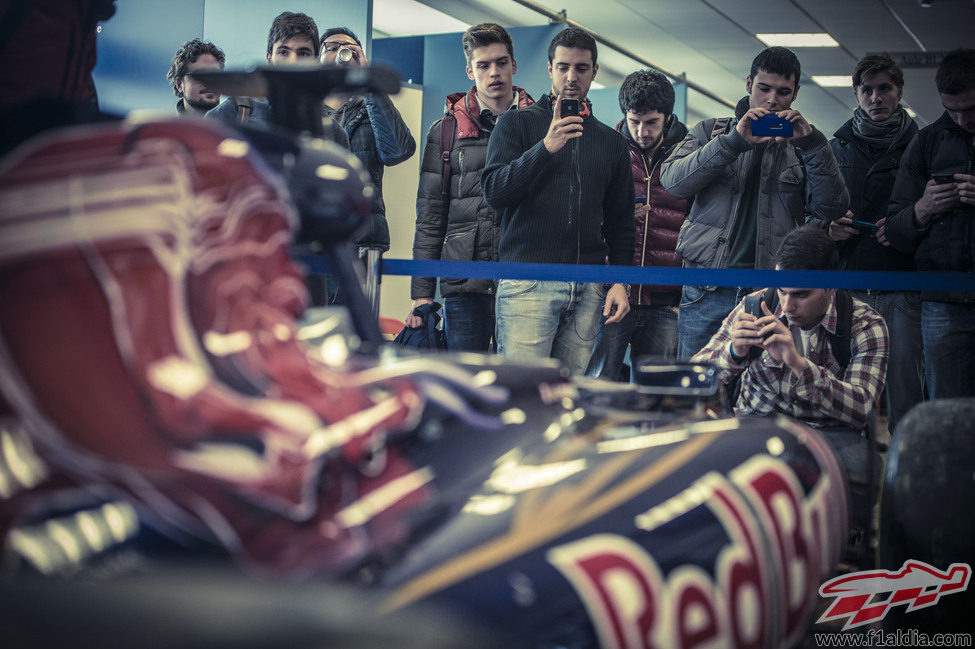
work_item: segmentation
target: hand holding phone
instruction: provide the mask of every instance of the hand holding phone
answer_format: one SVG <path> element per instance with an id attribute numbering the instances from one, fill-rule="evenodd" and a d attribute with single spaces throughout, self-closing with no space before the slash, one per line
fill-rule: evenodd
<path id="1" fill-rule="evenodd" d="M 954 184 L 956 181 L 953 175 L 949 174 L 937 174 L 932 176 L 933 179 L 937 185 Z"/>
<path id="2" fill-rule="evenodd" d="M 553 103 L 552 120 L 543 141 L 546 150 L 553 155 L 563 149 L 568 141 L 575 138 L 581 137 L 583 130 L 583 119 L 578 115 L 579 109 L 579 100 L 557 97 Z"/>
<path id="3" fill-rule="evenodd" d="M 855 219 L 851 219 L 852 225 L 862 234 L 870 235 L 875 234 L 879 226 L 875 223 L 863 221 Z"/>
<path id="4" fill-rule="evenodd" d="M 562 117 L 579 116 L 580 108 L 580 103 L 578 99 L 568 98 L 563 98 L 560 103 L 560 113 Z"/>
<path id="5" fill-rule="evenodd" d="M 757 119 L 752 119 L 751 130 L 753 136 L 760 137 L 778 137 L 789 138 L 794 135 L 793 123 L 774 114 L 769 114 Z"/>

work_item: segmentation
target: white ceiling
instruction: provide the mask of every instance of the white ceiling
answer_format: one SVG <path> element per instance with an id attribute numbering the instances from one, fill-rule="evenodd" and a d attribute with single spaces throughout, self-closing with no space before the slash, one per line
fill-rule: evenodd
<path id="1" fill-rule="evenodd" d="M 828 136 L 848 119 L 855 104 L 851 88 L 821 88 L 809 78 L 813 75 L 850 74 L 858 58 L 870 52 L 945 51 L 960 47 L 975 47 L 975 0 L 928 0 L 930 7 L 921 6 L 919 0 L 549 0 L 538 3 L 555 12 L 564 9 L 568 18 L 660 66 L 687 75 L 687 79 L 734 103 L 744 95 L 744 80 L 754 56 L 765 47 L 753 34 L 777 32 L 828 32 L 841 46 L 833 48 L 796 48 L 802 67 L 801 89 L 795 107 Z M 468 24 L 492 20 L 506 26 L 546 24 L 549 19 L 513 0 L 419 0 L 423 3 Z M 916 110 L 921 127 L 936 119 L 943 111 L 934 83 L 935 68 L 905 69 L 904 103 Z M 642 65 L 600 44 L 600 82 L 615 87 L 624 76 Z M 704 117 L 728 114 L 730 109 L 692 90 L 688 97 L 688 122 L 692 123 Z"/>

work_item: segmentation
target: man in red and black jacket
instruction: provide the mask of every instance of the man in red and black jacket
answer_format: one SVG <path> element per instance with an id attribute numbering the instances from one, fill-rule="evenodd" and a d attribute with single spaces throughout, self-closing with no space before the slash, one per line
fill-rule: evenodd
<path id="1" fill-rule="evenodd" d="M 629 75 L 620 87 L 619 100 L 623 118 L 615 128 L 626 137 L 629 149 L 635 197 L 634 217 L 636 230 L 633 261 L 636 266 L 682 266 L 681 261 L 675 252 L 678 233 L 687 214 L 687 200 L 672 197 L 660 184 L 660 166 L 689 131 L 673 113 L 675 95 L 672 85 L 662 73 L 650 70 L 640 70 Z M 631 346 L 631 357 L 650 355 L 675 358 L 677 346 L 677 308 L 681 294 L 681 286 L 632 285 L 629 294 L 630 310 L 619 323 L 605 324 L 586 374 L 619 381 L 627 345 Z"/>
<path id="2" fill-rule="evenodd" d="M 423 156 L 417 199 L 417 216 L 413 251 L 414 259 L 461 261 L 497 261 L 501 213 L 487 205 L 481 190 L 480 174 L 486 163 L 488 142 L 499 114 L 526 107 L 535 103 L 525 90 L 513 85 L 512 77 L 517 69 L 511 37 L 503 27 L 491 22 L 470 27 L 461 38 L 467 63 L 466 72 L 475 85 L 467 91 L 447 95 L 444 117 L 430 127 Z M 494 337 L 496 283 L 491 279 L 439 278 L 439 291 L 445 302 L 447 348 L 452 351 L 489 351 Z M 412 305 L 404 323 L 413 328 L 423 326 L 423 319 L 414 314 L 414 309 L 432 303 L 437 291 L 437 278 L 414 277 L 411 286 Z"/>

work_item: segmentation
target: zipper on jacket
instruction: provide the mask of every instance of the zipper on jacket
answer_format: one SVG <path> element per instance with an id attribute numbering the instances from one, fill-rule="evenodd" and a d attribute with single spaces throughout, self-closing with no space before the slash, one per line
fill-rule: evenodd
<path id="1" fill-rule="evenodd" d="M 648 171 L 646 157 L 641 151 L 641 161 L 644 166 L 646 187 L 645 193 L 646 199 L 646 205 L 650 207 L 651 193 L 651 186 L 652 170 Z M 643 242 L 641 250 L 641 262 L 640 266 L 644 268 L 649 225 L 649 211 L 644 217 L 644 229 Z M 642 301 L 642 292 L 645 287 L 641 284 L 638 289 L 637 300 L 638 306 Z"/>
<path id="2" fill-rule="evenodd" d="M 461 198 L 462 178 L 465 172 L 464 167 L 464 150 L 462 147 L 458 147 L 459 169 L 460 170 L 456 180 L 458 181 L 457 194 L 458 198 Z"/>

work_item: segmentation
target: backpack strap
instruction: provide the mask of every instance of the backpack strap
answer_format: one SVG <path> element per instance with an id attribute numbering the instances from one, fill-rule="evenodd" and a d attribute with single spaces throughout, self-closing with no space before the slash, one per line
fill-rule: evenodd
<path id="1" fill-rule="evenodd" d="M 253 103 L 251 97 L 234 97 L 237 108 L 236 112 L 239 125 L 245 125 L 249 119 L 253 111 Z"/>
<path id="2" fill-rule="evenodd" d="M 724 134 L 728 132 L 732 117 L 723 117 L 715 120 L 710 134 L 708 140 L 709 141 L 720 135 Z"/>
<path id="3" fill-rule="evenodd" d="M 835 335 L 829 337 L 832 354 L 845 373 L 851 359 L 851 341 L 852 333 L 853 301 L 852 297 L 846 290 L 837 290 L 835 297 L 835 303 L 837 314 L 837 327 Z"/>
<path id="4" fill-rule="evenodd" d="M 449 184 L 451 173 L 450 155 L 455 142 L 457 121 L 453 114 L 448 112 L 441 120 L 440 125 L 440 145 L 442 164 L 442 198 L 446 201 L 449 197 Z"/>

